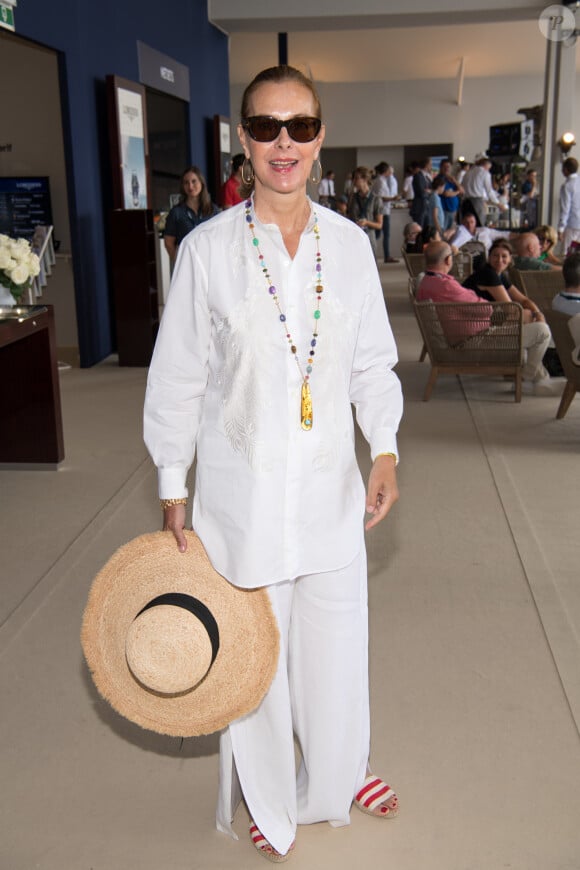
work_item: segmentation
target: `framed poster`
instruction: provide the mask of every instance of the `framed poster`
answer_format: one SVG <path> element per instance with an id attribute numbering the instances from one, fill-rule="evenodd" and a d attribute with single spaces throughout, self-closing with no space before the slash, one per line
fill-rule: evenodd
<path id="1" fill-rule="evenodd" d="M 113 170 L 113 189 L 114 209 L 148 209 L 150 202 L 149 158 L 146 113 L 145 88 L 138 84 L 112 75 L 107 77 L 111 162 Z"/>

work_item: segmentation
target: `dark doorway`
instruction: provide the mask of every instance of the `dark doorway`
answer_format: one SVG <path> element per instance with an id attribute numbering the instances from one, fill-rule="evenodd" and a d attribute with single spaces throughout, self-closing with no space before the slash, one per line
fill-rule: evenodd
<path id="1" fill-rule="evenodd" d="M 152 207 L 155 214 L 170 210 L 170 197 L 180 193 L 180 177 L 189 164 L 190 145 L 189 124 L 189 104 L 185 101 L 146 87 L 146 100 L 150 165 Z"/>

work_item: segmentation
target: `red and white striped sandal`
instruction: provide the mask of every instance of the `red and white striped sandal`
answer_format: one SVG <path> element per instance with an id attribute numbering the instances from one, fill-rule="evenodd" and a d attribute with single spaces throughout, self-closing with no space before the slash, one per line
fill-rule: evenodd
<path id="1" fill-rule="evenodd" d="M 291 844 L 287 853 L 283 854 L 279 853 L 265 838 L 253 821 L 250 821 L 250 836 L 253 844 L 260 854 L 269 860 L 276 863 L 281 863 L 286 862 L 289 858 L 291 853 L 295 846 L 295 841 Z"/>
<path id="2" fill-rule="evenodd" d="M 392 788 L 379 778 L 369 773 L 362 787 L 355 796 L 354 802 L 358 809 L 365 813 L 380 818 L 393 818 L 397 816 L 398 812 L 398 798 L 395 792 Z M 389 806 L 385 805 L 390 802 Z"/>

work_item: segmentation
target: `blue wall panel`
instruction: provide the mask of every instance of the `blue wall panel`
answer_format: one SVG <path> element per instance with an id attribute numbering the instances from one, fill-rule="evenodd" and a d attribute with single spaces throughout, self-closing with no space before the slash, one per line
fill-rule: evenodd
<path id="1" fill-rule="evenodd" d="M 69 194 L 81 365 L 90 367 L 113 351 L 112 317 L 107 258 L 107 228 L 111 191 L 106 115 L 105 77 L 110 73 L 138 82 L 137 41 L 141 41 L 190 68 L 191 103 L 190 108 L 191 159 L 206 171 L 206 132 L 208 120 L 215 114 L 229 115 L 229 93 L 227 37 L 207 22 L 207 0 L 98 0 L 50 0 L 26 0 L 15 7 L 16 33 L 60 52 L 65 138 L 68 148 Z"/>

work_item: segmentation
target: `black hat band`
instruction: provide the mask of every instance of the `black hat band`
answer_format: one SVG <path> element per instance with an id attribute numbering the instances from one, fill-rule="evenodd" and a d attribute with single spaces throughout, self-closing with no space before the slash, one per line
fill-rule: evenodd
<path id="1" fill-rule="evenodd" d="M 209 637 L 212 649 L 212 656 L 210 666 L 213 665 L 219 649 L 219 631 L 217 623 L 213 615 L 206 605 L 202 602 L 194 597 L 183 593 L 165 593 L 150 601 L 139 613 L 136 618 L 146 611 L 156 606 L 163 605 L 168 605 L 180 607 L 188 611 L 198 618 L 205 628 Z"/>

